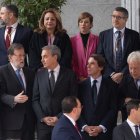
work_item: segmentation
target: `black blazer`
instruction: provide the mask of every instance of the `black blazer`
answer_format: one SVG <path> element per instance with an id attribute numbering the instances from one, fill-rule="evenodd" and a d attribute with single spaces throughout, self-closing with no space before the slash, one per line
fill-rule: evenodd
<path id="1" fill-rule="evenodd" d="M 106 61 L 105 75 L 108 76 L 113 72 L 115 72 L 115 65 L 113 61 L 114 60 L 113 45 L 113 28 L 106 30 L 100 33 L 99 38 L 99 44 L 97 48 L 97 52 L 98 54 L 102 54 Z M 124 72 L 128 73 L 127 58 L 128 56 L 131 52 L 136 50 L 140 50 L 140 40 L 139 33 L 133 30 L 126 28 L 125 27 L 124 38 L 124 45 L 123 56 L 123 60 L 121 70 L 121 72 L 126 73 Z"/>
<path id="2" fill-rule="evenodd" d="M 120 125 L 115 127 L 115 128 L 113 132 L 113 140 L 136 140 L 136 138 L 133 132 L 132 131 L 132 130 L 126 121 L 124 122 Z"/>
<path id="3" fill-rule="evenodd" d="M 29 98 L 27 102 L 22 104 L 18 104 L 14 105 L 14 96 L 15 96 L 20 93 L 23 89 L 23 88 L 18 79 L 13 68 L 12 68 L 11 64 L 7 64 L 7 65 L 1 67 L 0 70 L 0 97 L 2 104 L 1 111 L 1 115 L 2 129 L 7 130 L 16 130 L 21 129 L 24 119 L 25 116 L 27 116 L 28 123 L 33 127 L 33 123 L 34 117 L 32 106 L 31 104 L 32 92 L 34 77 L 34 73 L 30 70 L 27 68 L 23 68 L 23 72 L 25 77 L 26 85 L 26 92 L 23 94 L 26 94 Z"/>
<path id="4" fill-rule="evenodd" d="M 35 32 L 34 33 L 31 40 L 30 44 L 29 57 L 29 66 L 33 69 L 37 70 L 38 68 L 42 67 L 41 59 L 41 55 L 42 49 L 44 46 L 48 45 L 48 36 L 47 32 L 41 33 L 43 34 Z M 55 36 L 55 38 L 53 44 L 60 48 L 61 52 L 61 58 L 59 63 L 61 64 L 59 65 L 69 68 L 71 67 L 71 62 L 72 52 L 71 43 L 69 37 L 66 33 L 62 33 L 58 32 Z"/>
<path id="5" fill-rule="evenodd" d="M 58 118 L 60 117 L 61 113 L 61 101 L 62 101 L 64 97 L 71 95 L 76 95 L 77 93 L 77 87 L 75 74 L 70 70 L 62 67 L 60 67 L 60 70 L 57 81 L 56 82 L 53 93 L 52 94 L 50 89 L 49 82 L 49 76 L 48 71 L 46 68 L 42 68 L 37 72 L 34 84 L 33 93 L 33 106 L 34 110 L 39 122 L 39 127 L 42 128 L 46 129 L 50 126 L 45 125 L 44 123 L 40 123 L 41 119 L 46 116 L 58 116 Z"/>
<path id="6" fill-rule="evenodd" d="M 23 45 L 26 53 L 28 54 L 29 44 L 32 34 L 32 30 L 29 28 L 23 26 L 19 24 L 18 24 L 15 35 L 13 42 L 14 43 L 19 43 Z M 0 66 L 3 65 L 7 64 L 8 62 L 7 49 L 5 44 L 5 40 L 4 36 L 5 32 L 5 27 L 1 27 L 3 28 L 0 28 Z"/>
<path id="7" fill-rule="evenodd" d="M 73 124 L 72 123 L 66 116 L 62 115 L 61 117 L 55 126 L 52 133 L 52 138 L 50 139 L 55 140 L 64 140 L 62 139 L 69 140 L 80 140 L 82 139 L 80 135 L 77 131 Z"/>
<path id="8" fill-rule="evenodd" d="M 106 138 L 107 140 L 111 140 L 110 139 L 113 127 L 115 126 L 115 124 L 117 116 L 117 100 L 116 93 L 115 88 L 116 90 L 116 84 L 111 81 L 111 79 L 102 79 L 101 84 L 97 98 L 97 102 L 95 106 L 93 103 L 91 92 L 91 85 L 90 78 L 89 78 L 83 82 L 79 85 L 79 93 L 78 95 L 81 102 L 83 106 L 82 112 L 81 114 L 81 118 L 79 119 L 79 123 L 81 127 L 87 124 L 88 125 L 95 125 L 93 126 L 103 125 L 107 130 L 107 132 L 106 133 L 102 133 L 98 136 L 98 140 L 103 140 Z M 83 134 L 84 140 L 87 140 L 91 137 L 84 132 Z M 95 138 L 97 138 L 96 136 Z"/>

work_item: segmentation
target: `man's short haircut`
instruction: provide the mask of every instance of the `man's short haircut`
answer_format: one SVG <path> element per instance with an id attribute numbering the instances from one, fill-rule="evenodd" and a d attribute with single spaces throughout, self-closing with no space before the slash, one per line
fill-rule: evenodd
<path id="1" fill-rule="evenodd" d="M 129 101 L 128 102 L 126 105 L 127 112 L 128 116 L 129 116 L 132 109 L 134 109 L 138 110 L 139 107 L 140 109 L 140 100 L 137 99 L 133 99 Z"/>
<path id="2" fill-rule="evenodd" d="M 77 107 L 78 103 L 77 102 L 77 98 L 74 96 L 67 96 L 69 97 L 65 97 L 62 101 L 61 106 L 62 104 L 62 109 L 63 113 L 71 113 L 74 107 Z"/>
<path id="3" fill-rule="evenodd" d="M 128 15 L 128 10 L 126 8 L 122 7 L 116 7 L 114 11 L 117 11 L 123 13 L 126 18 L 128 18 L 129 14 Z"/>
<path id="4" fill-rule="evenodd" d="M 44 50 L 49 50 L 50 51 L 52 56 L 57 55 L 57 61 L 59 62 L 61 58 L 61 52 L 59 48 L 55 45 L 49 45 L 45 46 L 41 49 Z"/>
<path id="5" fill-rule="evenodd" d="M 105 61 L 104 57 L 100 54 L 92 54 L 90 57 L 95 59 L 97 62 L 98 66 L 103 68 L 102 73 L 103 73 L 105 65 Z"/>
<path id="6" fill-rule="evenodd" d="M 19 12 L 17 6 L 13 4 L 8 4 L 10 5 L 3 5 L 3 7 L 5 7 L 8 11 L 13 13 L 16 18 L 18 18 Z"/>
<path id="7" fill-rule="evenodd" d="M 24 48 L 22 44 L 18 43 L 14 43 L 12 44 L 11 44 L 8 50 L 8 55 L 14 55 L 14 51 L 16 50 L 20 50 L 23 49 L 24 51 Z"/>
<path id="8" fill-rule="evenodd" d="M 139 61 L 140 63 L 140 51 L 135 51 L 131 52 L 128 56 L 127 61 L 128 64 L 130 61 Z"/>

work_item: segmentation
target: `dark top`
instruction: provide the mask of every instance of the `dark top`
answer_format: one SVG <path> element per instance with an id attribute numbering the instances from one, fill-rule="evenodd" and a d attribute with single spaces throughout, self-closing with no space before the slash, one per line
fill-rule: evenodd
<path id="1" fill-rule="evenodd" d="M 83 42 L 85 49 L 87 44 L 88 38 L 90 33 L 86 34 L 84 34 L 80 33 L 82 40 L 82 41 Z"/>

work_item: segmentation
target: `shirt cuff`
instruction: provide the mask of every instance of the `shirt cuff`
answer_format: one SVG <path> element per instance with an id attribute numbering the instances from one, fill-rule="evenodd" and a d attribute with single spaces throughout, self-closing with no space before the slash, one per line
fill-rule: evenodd
<path id="1" fill-rule="evenodd" d="M 88 125 L 84 125 L 81 130 L 81 132 L 84 132 L 84 128 Z"/>
<path id="2" fill-rule="evenodd" d="M 103 133 L 106 133 L 107 129 L 102 125 L 99 125 L 99 128 L 100 126 L 103 130 Z"/>

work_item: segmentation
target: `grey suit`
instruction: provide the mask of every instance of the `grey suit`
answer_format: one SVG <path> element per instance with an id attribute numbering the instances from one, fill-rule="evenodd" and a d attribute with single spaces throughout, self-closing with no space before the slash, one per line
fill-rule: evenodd
<path id="1" fill-rule="evenodd" d="M 120 125 L 115 127 L 114 131 L 113 132 L 113 140 L 136 140 L 136 138 L 130 127 L 126 121 L 124 122 Z"/>

